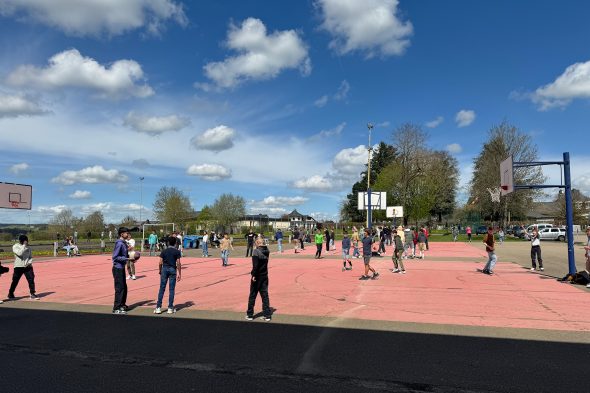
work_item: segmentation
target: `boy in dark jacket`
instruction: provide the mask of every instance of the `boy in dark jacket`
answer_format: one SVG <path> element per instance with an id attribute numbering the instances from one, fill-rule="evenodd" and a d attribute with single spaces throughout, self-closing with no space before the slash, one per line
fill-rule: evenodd
<path id="1" fill-rule="evenodd" d="M 400 236 L 398 235 L 396 230 L 394 230 L 393 233 L 394 252 L 392 258 L 394 265 L 394 269 L 392 269 L 392 273 L 400 273 L 405 274 L 406 272 L 403 264 L 402 255 L 404 251 L 404 245 L 402 241 Z"/>
<path id="2" fill-rule="evenodd" d="M 250 292 L 246 317 L 247 320 L 254 320 L 254 307 L 256 298 L 259 292 L 262 299 L 263 307 L 263 321 L 271 321 L 271 310 L 269 305 L 268 286 L 268 267 L 269 251 L 267 247 L 263 245 L 263 240 L 259 238 L 255 241 L 256 247 L 252 254 L 252 263 L 253 267 L 251 273 L 250 288 Z"/>
<path id="3" fill-rule="evenodd" d="M 350 258 L 350 254 L 351 240 L 348 235 L 347 231 L 344 231 L 343 235 L 342 246 L 343 264 L 342 271 L 348 270 L 352 270 L 352 264 Z M 347 270 L 346 265 L 347 261 L 350 267 Z"/>

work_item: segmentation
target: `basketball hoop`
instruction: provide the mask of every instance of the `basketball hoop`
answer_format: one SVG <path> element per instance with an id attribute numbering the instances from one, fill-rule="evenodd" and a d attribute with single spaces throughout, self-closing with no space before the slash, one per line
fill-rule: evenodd
<path id="1" fill-rule="evenodd" d="M 487 188 L 487 190 L 490 194 L 491 198 L 491 201 L 495 203 L 499 203 L 500 201 L 500 197 L 502 188 L 501 187 L 498 187 L 494 188 Z"/>

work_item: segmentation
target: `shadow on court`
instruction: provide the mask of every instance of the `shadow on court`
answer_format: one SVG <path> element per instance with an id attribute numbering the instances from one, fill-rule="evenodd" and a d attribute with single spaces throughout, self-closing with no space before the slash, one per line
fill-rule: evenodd
<path id="1" fill-rule="evenodd" d="M 587 367 L 590 362 L 590 345 L 537 341 L 394 332 L 292 325 L 275 323 L 194 319 L 183 319 L 165 315 L 154 317 L 0 308 L 2 331 L 0 338 L 0 362 L 8 367 L 0 380 L 1 392 L 78 391 L 90 392 L 123 391 L 161 392 L 166 391 L 248 391 L 289 392 L 312 391 L 336 392 L 379 391 L 423 392 L 587 392 Z"/>

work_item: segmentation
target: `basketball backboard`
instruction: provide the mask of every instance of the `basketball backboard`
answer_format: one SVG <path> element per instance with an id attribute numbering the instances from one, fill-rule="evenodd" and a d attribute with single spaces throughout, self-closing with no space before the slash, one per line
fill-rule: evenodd
<path id="1" fill-rule="evenodd" d="M 403 206 L 388 206 L 386 209 L 386 217 L 389 218 L 402 218 L 404 213 L 403 212 Z"/>
<path id="2" fill-rule="evenodd" d="M 513 176 L 514 172 L 513 171 L 513 157 L 509 156 L 508 158 L 501 162 L 500 167 L 500 182 L 501 194 L 502 196 L 510 194 L 514 191 Z"/>
<path id="3" fill-rule="evenodd" d="M 0 182 L 0 208 L 15 209 L 20 209 L 31 210 L 32 196 L 32 185 L 26 185 Z"/>
<path id="4" fill-rule="evenodd" d="M 386 192 L 371 192 L 371 210 L 386 210 Z M 368 192 L 358 192 L 358 210 L 368 210 Z"/>

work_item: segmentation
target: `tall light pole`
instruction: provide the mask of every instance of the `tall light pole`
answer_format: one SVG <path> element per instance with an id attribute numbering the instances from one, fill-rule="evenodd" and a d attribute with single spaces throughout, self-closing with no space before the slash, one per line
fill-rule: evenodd
<path id="1" fill-rule="evenodd" d="M 140 183 L 140 215 L 139 220 L 141 224 L 142 221 L 142 198 L 142 188 L 143 182 L 145 178 L 146 177 L 139 177 Z"/>
<path id="2" fill-rule="evenodd" d="M 372 221 L 371 190 L 370 180 L 371 174 L 371 154 L 372 150 L 371 139 L 371 133 L 374 126 L 371 122 L 367 124 L 368 132 L 368 161 L 367 184 L 367 196 L 368 200 L 367 213 L 367 229 L 371 229 L 372 225 Z"/>

